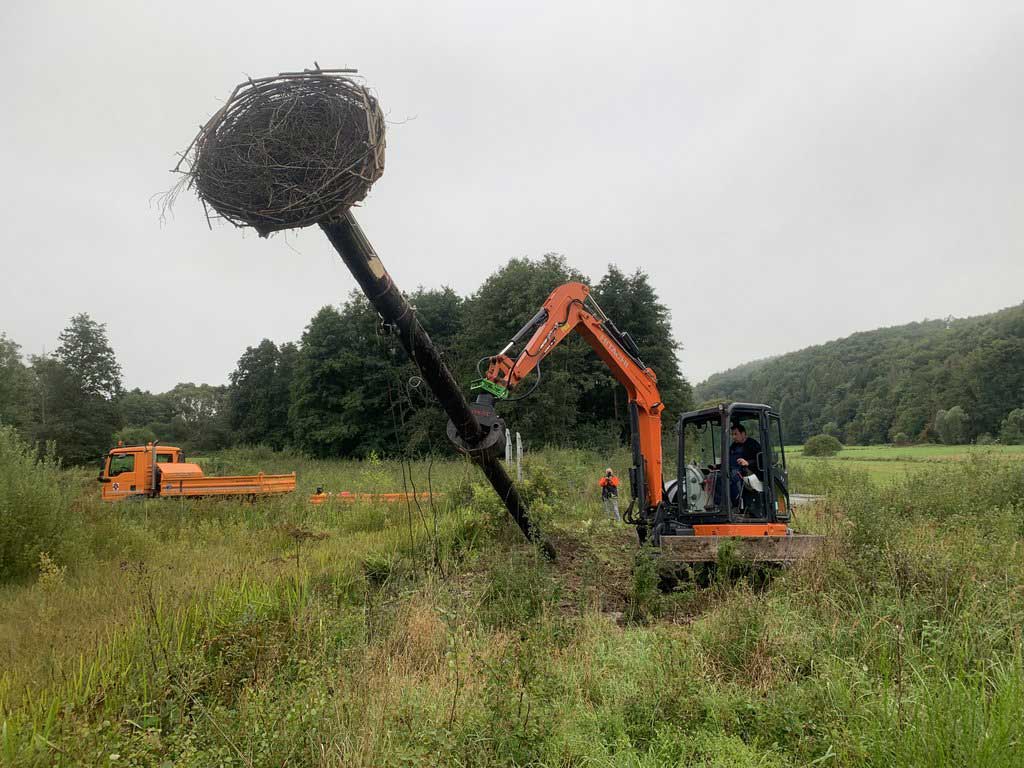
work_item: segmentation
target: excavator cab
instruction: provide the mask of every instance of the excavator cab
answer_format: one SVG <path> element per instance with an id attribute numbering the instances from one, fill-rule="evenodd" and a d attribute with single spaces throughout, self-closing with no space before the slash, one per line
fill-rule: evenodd
<path id="1" fill-rule="evenodd" d="M 666 503 L 660 527 L 654 535 L 786 536 L 790 517 L 788 478 L 780 417 L 769 405 L 750 403 L 728 403 L 683 414 L 678 423 L 678 479 L 666 484 Z"/>

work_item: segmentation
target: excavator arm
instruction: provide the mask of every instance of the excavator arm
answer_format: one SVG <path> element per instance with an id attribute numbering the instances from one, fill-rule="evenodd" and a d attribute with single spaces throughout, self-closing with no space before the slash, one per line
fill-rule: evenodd
<path id="1" fill-rule="evenodd" d="M 498 399 L 504 399 L 526 377 L 573 331 L 577 332 L 607 365 L 612 375 L 627 390 L 632 441 L 632 466 L 630 476 L 633 496 L 640 505 L 641 512 L 659 507 L 663 494 L 661 425 L 661 414 L 663 410 L 655 373 L 640 360 L 638 348 L 628 334 L 622 332 L 610 321 L 590 294 L 590 288 L 582 283 L 570 282 L 555 289 L 535 316 L 520 330 L 497 356 L 489 358 L 487 372 L 473 387 L 486 391 Z M 523 348 L 513 357 L 507 353 L 525 340 Z"/>

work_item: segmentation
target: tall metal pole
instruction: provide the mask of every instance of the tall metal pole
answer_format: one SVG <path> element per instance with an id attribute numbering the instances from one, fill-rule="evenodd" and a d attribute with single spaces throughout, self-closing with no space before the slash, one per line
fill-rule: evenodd
<path id="1" fill-rule="evenodd" d="M 471 407 L 425 331 L 419 323 L 415 313 L 395 284 L 352 214 L 348 212 L 320 226 L 380 316 L 387 322 L 396 326 L 401 344 L 419 369 L 423 378 L 437 398 L 454 426 L 459 437 L 466 445 L 473 446 L 482 443 L 486 435 Z M 481 468 L 517 524 L 528 539 L 538 544 L 549 557 L 554 557 L 554 549 L 530 519 L 528 509 L 498 457 L 494 451 L 476 451 L 469 454 Z"/>

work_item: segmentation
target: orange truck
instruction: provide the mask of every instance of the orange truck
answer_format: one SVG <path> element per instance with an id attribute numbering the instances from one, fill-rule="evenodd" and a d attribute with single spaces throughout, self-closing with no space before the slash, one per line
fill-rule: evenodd
<path id="1" fill-rule="evenodd" d="M 102 500 L 111 502 L 127 499 L 226 496 L 263 496 L 290 492 L 295 489 L 296 477 L 294 472 L 283 475 L 268 475 L 261 472 L 257 475 L 243 476 L 206 477 L 198 464 L 187 462 L 180 448 L 152 443 L 144 445 L 115 447 L 109 451 L 97 479 L 101 484 Z"/>

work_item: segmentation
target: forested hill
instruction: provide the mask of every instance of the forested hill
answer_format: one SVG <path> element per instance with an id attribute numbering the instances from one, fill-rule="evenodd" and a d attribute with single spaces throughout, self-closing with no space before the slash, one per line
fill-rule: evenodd
<path id="1" fill-rule="evenodd" d="M 695 389 L 697 402 L 720 398 L 771 403 L 781 410 L 789 441 L 801 442 L 812 434 L 828 431 L 851 445 L 936 438 L 938 412 L 965 413 L 960 437 L 967 440 L 997 436 L 1009 411 L 1024 407 L 1024 303 L 992 314 L 963 319 L 935 320 L 858 333 L 845 338 L 714 374 Z"/>

